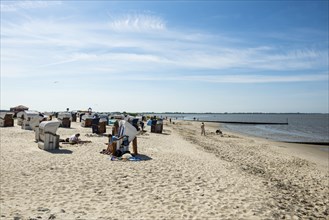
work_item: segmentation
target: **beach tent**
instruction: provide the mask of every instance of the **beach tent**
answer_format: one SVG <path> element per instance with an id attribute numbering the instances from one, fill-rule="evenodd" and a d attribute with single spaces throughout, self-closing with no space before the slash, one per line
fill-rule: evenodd
<path id="1" fill-rule="evenodd" d="M 60 124 L 60 122 L 52 121 L 45 121 L 41 122 L 36 132 L 38 137 L 37 138 L 38 146 L 40 149 L 47 150 L 51 150 L 59 148 L 59 135 L 56 134 L 56 132 Z"/>
<path id="2" fill-rule="evenodd" d="M 14 113 L 12 112 L 1 112 L 0 115 L 0 127 L 10 127 L 14 126 L 14 121 L 13 117 Z"/>

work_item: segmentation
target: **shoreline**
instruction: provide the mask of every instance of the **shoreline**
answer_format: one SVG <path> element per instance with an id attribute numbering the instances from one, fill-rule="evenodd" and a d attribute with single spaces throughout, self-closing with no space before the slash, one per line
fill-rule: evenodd
<path id="1" fill-rule="evenodd" d="M 313 142 L 295 141 L 284 141 L 272 139 L 265 137 L 258 136 L 250 134 L 244 133 L 238 131 L 234 131 L 226 128 L 222 125 L 226 123 L 224 123 L 215 121 L 202 121 L 205 122 L 210 123 L 217 124 L 221 130 L 225 130 L 226 132 L 233 133 L 237 135 L 243 136 L 247 137 L 258 138 L 275 142 L 279 142 L 283 143 L 292 144 L 311 145 L 318 146 L 318 145 L 323 146 L 327 146 L 329 149 L 329 142 L 323 142 L 319 141 Z M 212 126 L 214 129 L 216 128 Z M 199 121 L 200 123 L 202 122 L 200 121 Z M 187 119 L 186 121 L 188 121 Z M 217 127 L 216 129 L 218 129 Z"/>
<path id="2" fill-rule="evenodd" d="M 229 129 L 236 132 L 244 132 L 244 124 L 248 130 L 246 134 L 266 138 L 278 141 L 297 142 L 295 143 L 301 142 L 307 144 L 314 144 L 329 145 L 329 141 L 328 136 L 323 129 L 328 129 L 328 125 L 324 122 L 328 120 L 328 114 L 309 114 L 310 116 L 306 114 L 283 114 L 287 117 L 273 116 L 257 116 L 257 114 L 246 114 L 238 116 L 240 114 L 227 114 L 228 116 L 224 114 L 202 114 L 201 118 L 195 115 L 190 115 L 180 119 L 180 120 L 205 122 L 209 123 L 214 122 L 220 123 Z"/>
<path id="3" fill-rule="evenodd" d="M 219 123 L 215 122 L 210 122 L 206 124 L 215 132 L 218 127 L 224 132 L 231 135 L 235 136 L 259 141 L 265 143 L 276 145 L 282 149 L 286 148 L 290 153 L 298 155 L 304 159 L 311 160 L 319 165 L 323 167 L 329 166 L 329 146 L 320 144 L 307 143 L 297 142 L 298 143 L 292 142 L 279 141 L 261 137 L 255 136 L 243 133 L 232 131 L 225 128 Z"/>
<path id="4" fill-rule="evenodd" d="M 299 142 L 295 141 L 297 142 L 282 141 L 280 142 L 288 143 L 297 144 L 312 145 L 317 145 L 328 146 L 329 148 L 329 142 Z"/>
<path id="5" fill-rule="evenodd" d="M 232 162 L 245 172 L 250 174 L 254 177 L 262 177 L 266 183 L 268 183 L 277 190 L 279 199 L 277 201 L 282 205 L 281 208 L 284 209 L 291 206 L 290 201 L 294 200 L 307 201 L 311 202 L 311 197 L 308 197 L 309 193 L 297 193 L 303 191 L 307 192 L 321 189 L 320 197 L 325 196 L 324 192 L 328 190 L 328 180 L 329 152 L 321 151 L 317 145 L 296 144 L 273 141 L 267 139 L 233 133 L 224 131 L 224 136 L 215 135 L 215 130 L 209 132 L 209 127 L 216 130 L 219 126 L 215 123 L 206 123 L 206 134 L 208 130 L 209 137 L 198 138 L 190 137 L 189 139 L 203 148 L 207 152 L 214 154 L 222 160 Z M 308 181 L 304 181 L 309 175 L 313 178 L 318 178 L 322 179 L 324 185 L 319 188 L 316 182 Z M 200 128 L 200 121 L 194 128 L 199 134 Z M 327 218 L 329 215 L 329 210 L 323 212 Z M 221 140 L 214 145 L 212 139 Z M 291 219 L 290 215 L 283 218 Z M 286 198 L 289 193 L 292 198 Z M 324 197 L 324 200 L 328 201 L 328 198 Z M 209 138 L 210 142 L 205 140 Z M 285 198 L 283 201 L 281 198 Z"/>

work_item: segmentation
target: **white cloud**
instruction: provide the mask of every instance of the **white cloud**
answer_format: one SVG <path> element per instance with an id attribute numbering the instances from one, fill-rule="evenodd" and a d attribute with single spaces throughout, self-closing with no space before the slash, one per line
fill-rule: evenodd
<path id="1" fill-rule="evenodd" d="M 287 76 L 282 76 L 262 75 L 258 74 L 238 75 L 231 75 L 227 74 L 217 75 L 191 75 L 181 76 L 159 75 L 136 75 L 138 76 L 130 75 L 121 76 L 114 77 L 116 76 L 111 76 L 111 80 L 120 80 L 143 81 L 194 81 L 198 82 L 219 83 L 235 83 L 244 84 L 253 83 L 251 84 L 258 83 L 277 83 L 304 82 L 329 81 L 328 74 L 315 74 Z"/>
<path id="2" fill-rule="evenodd" d="M 323 81 L 327 81 L 328 79 L 328 74 L 301 75 L 287 76 L 256 75 L 252 75 L 248 74 L 250 75 L 232 75 L 210 76 L 198 76 L 186 77 L 187 80 L 200 81 L 210 82 L 215 83 L 278 83 L 299 82 L 306 82 Z"/>
<path id="3" fill-rule="evenodd" d="M 156 16 L 144 14 L 138 14 L 130 15 L 132 14 L 127 14 L 127 15 L 116 18 L 109 22 L 109 28 L 112 30 L 120 32 L 145 32 L 158 31 L 162 31 L 166 29 L 166 25 L 165 21 L 161 18 Z"/>
<path id="4" fill-rule="evenodd" d="M 6 12 L 17 11 L 23 9 L 28 9 L 45 8 L 47 7 L 61 4 L 61 1 L 1 1 L 0 6 L 2 12 Z"/>
<path id="5" fill-rule="evenodd" d="M 24 77 L 27 72 L 34 75 L 45 76 L 54 72 L 61 74 L 60 70 L 65 70 L 66 75 L 68 71 L 73 75 L 83 72 L 92 72 L 99 75 L 106 74 L 107 70 L 112 73 L 123 73 L 129 75 L 129 79 L 133 79 L 130 74 L 149 74 L 147 77 L 140 76 L 135 79 L 155 80 L 163 78 L 161 74 L 166 71 L 174 75 L 172 80 L 197 80 L 211 82 L 259 83 L 264 82 L 291 82 L 323 80 L 323 75 L 311 77 L 305 75 L 298 77 L 289 76 L 283 77 L 265 76 L 261 74 L 233 76 L 224 73 L 258 73 L 272 71 L 311 71 L 327 67 L 328 52 L 305 48 L 299 48 L 283 51 L 273 45 L 261 45 L 254 47 L 246 47 L 242 41 L 235 45 L 228 39 L 224 37 L 198 32 L 178 30 L 171 30 L 163 19 L 154 15 L 142 14 L 134 14 L 112 19 L 110 23 L 88 23 L 75 20 L 71 18 L 64 20 L 60 18 L 32 19 L 15 23 L 7 23 L 2 20 L 1 60 L 2 77 L 18 77 L 21 73 Z M 184 76 L 191 71 L 199 72 L 214 71 L 218 76 Z M 151 73 L 158 77 L 148 77 Z"/>

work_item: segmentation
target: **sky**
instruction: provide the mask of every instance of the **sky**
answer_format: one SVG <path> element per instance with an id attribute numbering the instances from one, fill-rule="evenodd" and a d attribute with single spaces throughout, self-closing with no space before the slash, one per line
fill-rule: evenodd
<path id="1" fill-rule="evenodd" d="M 11 1 L 1 0 L 1 109 L 5 110 L 18 105 L 28 106 L 30 110 L 47 111 L 84 110 L 91 108 L 95 111 L 102 112 L 124 111 L 129 112 L 220 112 L 329 113 L 328 28 L 328 1 L 274 1 L 99 1 Z"/>

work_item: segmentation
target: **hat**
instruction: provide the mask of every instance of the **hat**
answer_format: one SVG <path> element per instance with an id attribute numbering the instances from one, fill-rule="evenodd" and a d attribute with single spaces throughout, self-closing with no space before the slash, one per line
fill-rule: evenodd
<path id="1" fill-rule="evenodd" d="M 123 159 L 128 159 L 132 157 L 133 156 L 129 153 L 126 153 L 121 156 Z"/>

